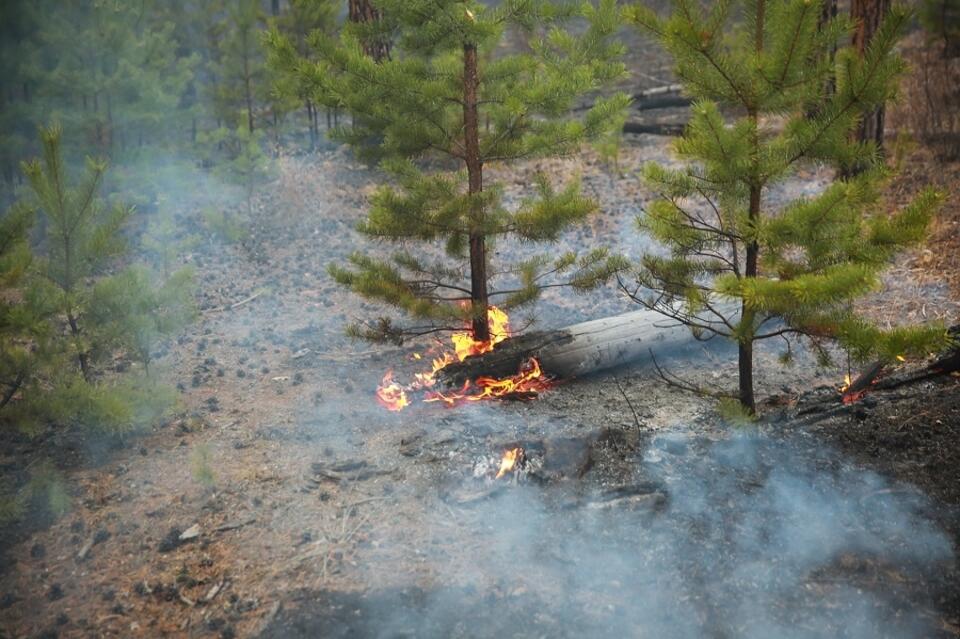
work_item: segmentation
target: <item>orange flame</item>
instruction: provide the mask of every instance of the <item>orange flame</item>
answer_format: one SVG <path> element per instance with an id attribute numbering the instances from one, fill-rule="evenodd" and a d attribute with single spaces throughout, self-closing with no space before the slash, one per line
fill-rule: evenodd
<path id="1" fill-rule="evenodd" d="M 852 383 L 851 375 L 848 372 L 844 377 L 844 383 L 839 389 L 839 393 L 845 393 L 850 387 Z"/>
<path id="2" fill-rule="evenodd" d="M 460 403 L 508 396 L 525 397 L 531 397 L 550 387 L 550 382 L 544 375 L 538 361 L 531 357 L 516 375 L 501 379 L 484 376 L 479 377 L 474 384 L 468 379 L 458 391 L 431 391 L 427 393 L 423 401 L 428 402 L 442 402 L 449 406 L 454 406 Z"/>
<path id="3" fill-rule="evenodd" d="M 404 390 L 399 384 L 392 379 L 393 373 L 389 370 L 384 376 L 381 384 L 376 391 L 376 395 L 379 403 L 389 410 L 394 411 L 399 411 L 406 407 L 410 403 Z"/>
<path id="4" fill-rule="evenodd" d="M 491 307 L 487 310 L 490 329 L 490 340 L 475 341 L 470 332 L 459 332 L 452 335 L 453 352 L 446 351 L 432 360 L 430 372 L 415 373 L 413 382 L 405 387 L 393 380 L 392 371 L 386 374 L 376 392 L 378 402 L 391 411 L 399 411 L 411 404 L 406 392 L 413 391 L 426 391 L 423 402 L 442 402 L 450 407 L 465 401 L 475 401 L 506 396 L 527 397 L 532 396 L 549 387 L 550 383 L 543 373 L 536 359 L 530 359 L 517 374 L 503 379 L 480 377 L 474 382 L 468 381 L 457 391 L 430 390 L 436 384 L 438 372 L 451 363 L 492 351 L 496 345 L 510 336 L 508 315 L 499 308 Z M 421 359 L 418 353 L 414 358 Z"/>
<path id="5" fill-rule="evenodd" d="M 523 458 L 524 451 L 520 446 L 512 449 L 505 451 L 501 460 L 500 466 L 495 478 L 498 479 L 515 469 L 517 465 Z"/>

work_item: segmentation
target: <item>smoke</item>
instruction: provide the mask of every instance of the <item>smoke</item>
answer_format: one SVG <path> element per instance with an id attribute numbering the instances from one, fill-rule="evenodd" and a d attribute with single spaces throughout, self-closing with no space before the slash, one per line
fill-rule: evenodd
<path id="1" fill-rule="evenodd" d="M 808 442 L 741 433 L 714 442 L 691 434 L 654 439 L 630 459 L 628 475 L 615 482 L 591 480 L 519 484 L 470 506 L 442 503 L 438 496 L 425 493 L 424 525 L 435 544 L 418 551 L 435 587 L 397 589 L 385 585 L 391 578 L 372 574 L 367 595 L 321 592 L 289 617 L 281 617 L 263 636 L 306 636 L 322 627 L 336 627 L 341 636 L 523 636 L 653 637 L 675 639 L 704 637 L 793 638 L 838 637 L 928 637 L 934 631 L 935 607 L 925 581 L 953 559 L 950 541 L 926 516 L 927 501 L 915 492 L 845 463 L 837 454 Z M 615 485 L 643 486 L 666 499 L 604 502 Z M 453 470 L 453 483 L 465 480 Z"/>

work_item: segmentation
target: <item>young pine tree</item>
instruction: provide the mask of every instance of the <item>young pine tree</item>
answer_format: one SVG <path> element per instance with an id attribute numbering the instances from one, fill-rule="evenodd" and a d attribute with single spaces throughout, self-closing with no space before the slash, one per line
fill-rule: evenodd
<path id="1" fill-rule="evenodd" d="M 271 175 L 272 167 L 271 159 L 263 149 L 264 133 L 260 130 L 249 130 L 244 123 L 233 129 L 221 127 L 208 133 L 199 134 L 198 141 L 207 163 L 213 166 L 213 173 L 226 181 L 242 187 L 247 214 L 251 215 L 253 197 L 256 187 Z"/>
<path id="2" fill-rule="evenodd" d="M 704 13 L 697 2 L 675 0 L 673 14 L 664 18 L 637 4 L 628 10 L 629 19 L 657 36 L 675 60 L 677 76 L 696 100 L 686 132 L 675 144 L 676 153 L 690 164 L 679 170 L 650 164 L 644 171 L 648 184 L 663 196 L 642 217 L 640 224 L 671 251 L 667 256 L 648 255 L 643 261 L 638 284 L 654 292 L 650 297 L 634 296 L 647 306 L 687 324 L 700 333 L 731 338 L 739 345 L 739 401 L 746 410 L 754 413 L 753 352 L 755 341 L 777 337 L 836 338 L 859 358 L 924 352 L 945 335 L 941 328 L 906 328 L 883 332 L 852 312 L 853 301 L 877 286 L 879 274 L 897 250 L 921 239 L 942 195 L 929 189 L 894 216 L 886 214 L 878 190 L 885 173 L 874 144 L 851 141 L 860 116 L 888 100 L 903 65 L 892 49 L 908 15 L 900 8 L 893 8 L 862 57 L 848 47 L 837 52 L 834 90 L 829 92 L 831 48 L 850 32 L 850 22 L 839 18 L 818 26 L 822 3 L 805 0 L 747 0 L 718 2 Z M 869 169 L 851 179 L 836 181 L 822 193 L 779 205 L 769 192 L 803 162 L 826 162 L 843 167 L 860 166 Z M 744 114 L 727 124 L 720 107 Z M 738 308 L 734 313 L 717 300 L 734 299 Z M 820 106 L 810 115 L 810 104 Z"/>
<path id="3" fill-rule="evenodd" d="M 552 260 L 540 256 L 513 267 L 491 263 L 491 242 L 512 235 L 531 242 L 547 242 L 594 211 L 597 205 L 582 195 L 576 182 L 557 190 L 542 175 L 533 194 L 512 211 L 504 205 L 501 186 L 485 180 L 485 166 L 531 157 L 572 153 L 589 141 L 618 128 L 626 97 L 601 98 L 580 120 L 568 115 L 576 99 L 622 75 L 621 46 L 609 41 L 619 22 L 613 0 L 576 8 L 589 24 L 579 37 L 561 27 L 571 15 L 550 2 L 527 0 L 506 1 L 494 8 L 469 0 L 383 0 L 372 3 L 382 13 L 375 29 L 395 35 L 392 54 L 377 61 L 363 50 L 374 25 L 349 22 L 339 44 L 317 34 L 311 41 L 318 61 L 301 60 L 289 41 L 274 32 L 270 39 L 278 60 L 303 76 L 320 100 L 331 98 L 353 115 L 352 125 L 339 130 L 336 135 L 363 151 L 384 159 L 382 166 L 395 177 L 395 185 L 381 187 L 372 199 L 372 209 L 359 229 L 372 239 L 406 242 L 442 243 L 451 262 L 432 262 L 412 252 L 401 252 L 388 262 L 358 252 L 351 257 L 352 268 L 330 267 L 335 280 L 362 295 L 395 306 L 427 326 L 402 329 L 383 319 L 376 329 L 353 328 L 353 334 L 375 339 L 399 339 L 407 332 L 423 332 L 470 321 L 475 340 L 490 339 L 487 311 L 492 302 L 507 308 L 532 301 L 553 274 L 576 269 L 568 283 L 583 289 L 603 280 L 621 264 L 598 250 L 578 261 L 572 254 Z M 520 28 L 531 34 L 529 51 L 507 54 L 501 49 L 507 28 Z M 495 289 L 496 273 L 517 272 L 519 284 Z M 426 158 L 453 161 L 461 171 L 424 168 Z"/>
<path id="4" fill-rule="evenodd" d="M 28 179 L 36 205 L 44 214 L 46 259 L 40 261 L 38 268 L 49 288 L 49 296 L 57 311 L 66 321 L 72 341 L 72 350 L 84 378 L 88 383 L 94 379 L 91 359 L 105 352 L 110 344 L 96 335 L 97 326 L 86 326 L 84 321 L 96 277 L 103 274 L 113 258 L 120 256 L 125 247 L 119 231 L 132 213 L 131 209 L 119 205 L 105 210 L 97 195 L 106 166 L 105 162 L 88 160 L 86 177 L 75 187 L 69 186 L 61 150 L 62 129 L 56 126 L 41 130 L 42 158 L 23 163 L 23 170 Z"/>
<path id="5" fill-rule="evenodd" d="M 41 130 L 42 157 L 22 165 L 33 193 L 17 206 L 37 209 L 42 215 L 42 231 L 38 250 L 30 267 L 30 277 L 22 282 L 18 293 L 46 327 L 35 331 L 35 336 L 24 359 L 47 390 L 42 407 L 45 418 L 54 422 L 76 422 L 119 431 L 155 418 L 172 403 L 171 395 L 144 376 L 127 375 L 122 378 L 105 375 L 101 365 L 124 353 L 146 365 L 158 340 L 180 329 L 191 317 L 190 274 L 180 270 L 159 284 L 139 267 L 117 268 L 127 246 L 121 229 L 133 210 L 121 205 L 106 209 L 97 194 L 106 164 L 89 159 L 85 177 L 75 186 L 70 186 L 61 152 L 61 132 L 58 126 Z M 22 405 L 30 405 L 37 395 L 23 392 Z"/>

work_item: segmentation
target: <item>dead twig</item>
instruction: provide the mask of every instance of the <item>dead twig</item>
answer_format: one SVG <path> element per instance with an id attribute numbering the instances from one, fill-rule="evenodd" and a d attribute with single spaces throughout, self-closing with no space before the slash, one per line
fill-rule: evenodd
<path id="1" fill-rule="evenodd" d="M 650 349 L 651 360 L 659 377 L 670 386 L 675 387 L 702 396 L 711 397 L 715 399 L 736 399 L 736 395 L 732 393 L 717 391 L 711 391 L 683 380 L 675 375 L 670 374 L 661 368 L 654 355 L 652 349 Z"/>
<path id="2" fill-rule="evenodd" d="M 635 409 L 633 404 L 623 388 L 618 378 L 615 375 L 613 378 L 618 389 L 625 400 L 633 416 L 635 424 L 638 430 L 641 430 L 641 423 L 637 412 Z"/>

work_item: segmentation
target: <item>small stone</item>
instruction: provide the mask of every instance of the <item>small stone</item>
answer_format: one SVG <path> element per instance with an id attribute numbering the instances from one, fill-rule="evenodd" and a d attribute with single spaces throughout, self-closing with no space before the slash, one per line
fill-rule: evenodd
<path id="1" fill-rule="evenodd" d="M 200 524 L 194 524 L 184 531 L 179 535 L 178 540 L 182 542 L 188 541 L 199 537 L 200 533 Z"/>
<path id="2" fill-rule="evenodd" d="M 182 532 L 179 528 L 174 527 L 169 530 L 167 534 L 160 543 L 158 547 L 159 552 L 163 553 L 171 551 L 179 547 L 182 543 L 180 536 Z"/>

